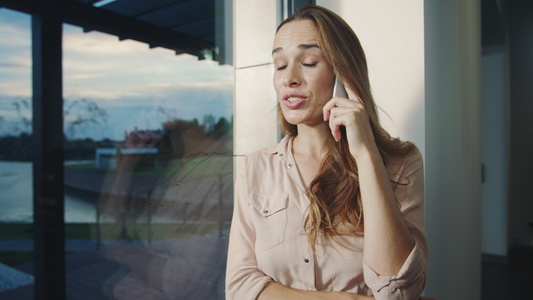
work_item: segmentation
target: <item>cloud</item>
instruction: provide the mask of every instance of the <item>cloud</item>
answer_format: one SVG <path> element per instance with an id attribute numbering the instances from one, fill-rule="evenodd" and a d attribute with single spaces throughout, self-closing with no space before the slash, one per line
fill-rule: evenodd
<path id="1" fill-rule="evenodd" d="M 13 78 L 8 81 L 3 81 L 5 80 L 0 81 L 0 94 L 4 97 L 0 98 L 0 99 L 5 98 L 10 98 L 12 102 L 16 98 L 25 98 L 29 100 L 32 95 L 31 76 L 30 78 L 23 78 L 17 79 Z"/>
<path id="2" fill-rule="evenodd" d="M 3 35 L 2 42 L 8 44 L 12 47 L 16 49 L 25 49 L 25 51 L 31 50 L 31 36 L 30 29 L 31 25 L 29 17 L 25 17 L 21 13 L 21 17 L 25 21 L 14 24 L 15 23 L 9 23 L 9 21 L 2 18 L 0 18 L 0 29 Z M 4 13 L 7 11 L 3 11 Z"/>
<path id="3" fill-rule="evenodd" d="M 233 87 L 233 68 L 229 66 L 221 66 L 215 62 L 206 60 L 200 61 L 195 57 L 188 55 L 175 55 L 173 51 L 157 48 L 151 49 L 145 44 L 129 40 L 119 41 L 116 37 L 97 32 L 84 33 L 78 28 L 70 26 L 65 28 L 64 45 L 65 94 L 83 97 L 92 97 L 110 100 L 115 100 L 125 97 L 141 97 L 145 95 L 160 95 L 172 90 L 184 88 L 215 89 L 228 89 Z"/>
<path id="4" fill-rule="evenodd" d="M 30 16 L 23 14 L 14 12 L 3 8 L 0 12 L 0 32 L 2 32 L 2 42 L 0 45 L 0 94 L 11 97 L 30 97 L 32 92 L 31 87 L 31 49 Z"/>
<path id="5" fill-rule="evenodd" d="M 66 100 L 85 99 L 95 102 L 109 114 L 108 131 L 101 128 L 87 129 L 86 134 L 94 138 L 122 138 L 125 130 L 130 130 L 135 126 L 148 129 L 160 128 L 162 122 L 171 116 L 186 119 L 201 119 L 206 114 L 229 118 L 233 112 L 233 67 L 206 60 L 199 60 L 194 56 L 183 54 L 177 55 L 171 50 L 159 48 L 150 49 L 147 44 L 129 40 L 119 41 L 118 37 L 98 32 L 85 32 L 80 28 L 64 24 L 63 37 L 63 95 Z M 4 10 L 0 10 L 0 31 L 3 35 L 0 51 L 0 107 L 5 107 L 0 111 L 5 117 L 9 111 L 9 103 L 19 97 L 31 98 L 31 45 L 30 22 L 28 15 L 8 13 L 7 18 Z"/>

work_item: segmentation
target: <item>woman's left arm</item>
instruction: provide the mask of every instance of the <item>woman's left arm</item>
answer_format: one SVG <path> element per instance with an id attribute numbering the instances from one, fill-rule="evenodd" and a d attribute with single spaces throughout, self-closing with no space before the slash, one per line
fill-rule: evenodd
<path id="1" fill-rule="evenodd" d="M 335 97 L 324 106 L 324 119 L 329 122 L 332 133 L 336 140 L 340 140 L 340 127 L 345 125 L 350 151 L 357 163 L 364 216 L 364 259 L 366 264 L 380 276 L 397 276 L 415 246 L 415 240 L 400 209 L 386 168 L 377 148 L 365 108 L 353 91 L 346 88 L 350 99 Z M 415 196 L 421 198 L 416 200 L 423 201 L 423 186 L 420 190 L 422 195 Z M 423 216 L 419 225 L 423 226 Z M 423 213 L 423 209 L 416 213 Z"/>
<path id="2" fill-rule="evenodd" d="M 394 189 L 394 193 L 400 204 L 400 210 L 406 225 L 411 235 L 415 242 L 414 247 L 401 267 L 399 271 L 392 276 L 381 276 L 371 267 L 366 262 L 366 257 L 363 266 L 365 282 L 374 292 L 375 299 L 416 299 L 422 293 L 425 283 L 427 259 L 427 246 L 424 228 L 424 184 L 423 165 L 422 156 L 416 148 L 408 157 L 394 165 L 389 171 L 394 174 L 396 182 Z"/>
<path id="3" fill-rule="evenodd" d="M 404 218 L 401 213 L 392 188 L 388 173 L 382 161 L 381 156 L 377 153 L 368 151 L 360 154 L 356 160 L 358 167 L 361 196 L 363 204 L 364 218 L 364 253 L 365 261 L 374 271 L 380 275 L 390 276 L 398 274 L 406 259 L 414 247 L 414 239 L 409 231 Z"/>

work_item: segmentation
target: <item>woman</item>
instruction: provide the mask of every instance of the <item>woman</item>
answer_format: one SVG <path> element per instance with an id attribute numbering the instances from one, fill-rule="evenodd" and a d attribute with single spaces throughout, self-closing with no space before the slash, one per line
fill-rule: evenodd
<path id="1" fill-rule="evenodd" d="M 391 137 L 379 124 L 377 109 L 371 94 L 365 56 L 357 37 L 344 21 L 329 10 L 316 6 L 306 6 L 281 24 L 276 33 L 272 54 L 274 65 L 274 86 L 278 97 L 281 125 L 286 135 L 279 144 L 248 155 L 242 164 L 236 182 L 235 206 L 230 235 L 226 281 L 227 299 L 417 299 L 424 288 L 427 251 L 423 222 L 423 169 L 421 155 L 414 145 Z M 349 97 L 332 96 L 336 73 L 342 81 Z"/>

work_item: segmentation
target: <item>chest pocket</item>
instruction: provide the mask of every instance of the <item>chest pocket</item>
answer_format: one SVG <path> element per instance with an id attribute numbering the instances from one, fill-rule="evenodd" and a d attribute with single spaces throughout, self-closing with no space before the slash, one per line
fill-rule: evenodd
<path id="1" fill-rule="evenodd" d="M 256 250 L 261 251 L 270 249 L 282 243 L 285 235 L 287 223 L 287 215 L 288 195 L 278 196 L 263 195 L 256 193 L 252 193 L 250 203 L 254 210 L 258 215 L 254 223 L 256 231 L 256 243 L 255 241 Z"/>

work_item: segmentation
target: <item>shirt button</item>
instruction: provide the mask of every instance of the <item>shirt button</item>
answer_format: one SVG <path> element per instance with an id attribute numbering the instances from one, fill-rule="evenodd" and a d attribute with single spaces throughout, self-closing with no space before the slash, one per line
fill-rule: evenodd
<path id="1" fill-rule="evenodd" d="M 291 164 L 290 162 L 288 165 L 288 168 L 292 168 L 293 166 L 292 162 Z"/>
<path id="2" fill-rule="evenodd" d="M 307 263 L 309 263 L 309 259 L 308 258 L 304 258 L 304 262 Z"/>
<path id="3" fill-rule="evenodd" d="M 263 212 L 264 214 L 268 214 L 269 211 L 268 210 L 264 210 Z"/>
<path id="4" fill-rule="evenodd" d="M 280 152 L 279 157 L 283 157 L 283 153 L 281 153 Z"/>

